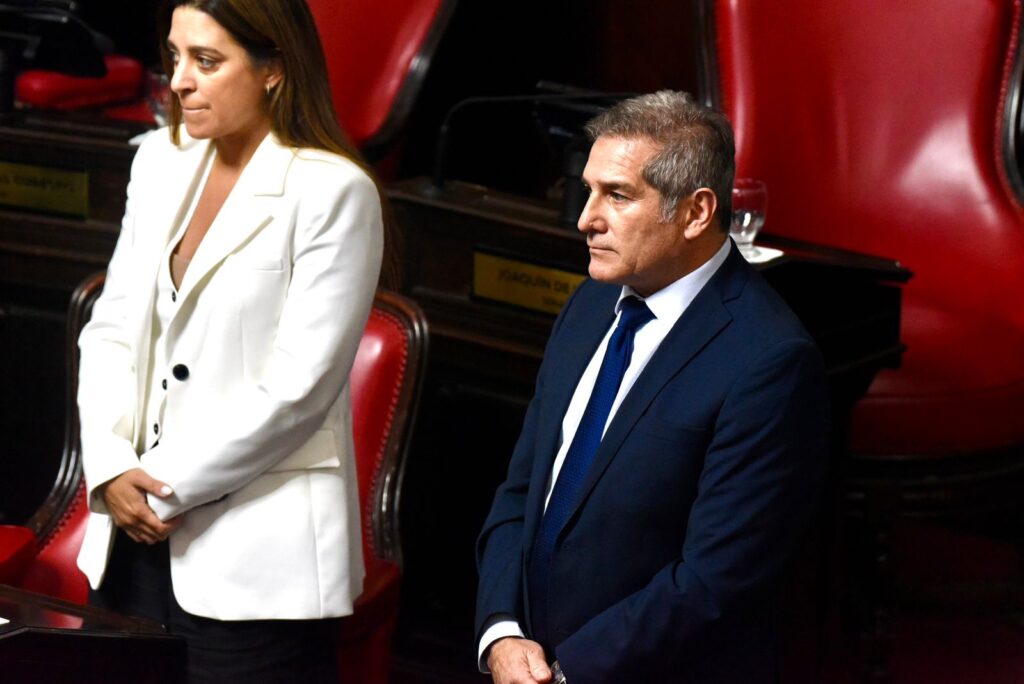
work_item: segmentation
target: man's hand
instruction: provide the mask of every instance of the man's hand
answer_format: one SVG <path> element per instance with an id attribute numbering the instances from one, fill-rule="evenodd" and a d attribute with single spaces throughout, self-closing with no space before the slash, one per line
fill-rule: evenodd
<path id="1" fill-rule="evenodd" d="M 546 662 L 544 651 L 538 643 L 524 638 L 508 637 L 494 642 L 489 648 L 489 653 L 487 662 L 495 684 L 545 684 L 551 681 L 552 673 Z"/>
<path id="2" fill-rule="evenodd" d="M 160 520 L 149 506 L 146 499 L 146 492 L 162 498 L 169 496 L 173 493 L 171 487 L 151 477 L 142 468 L 134 468 L 99 486 L 98 490 L 105 502 L 108 510 L 116 525 L 125 531 L 133 541 L 152 545 L 165 539 L 179 526 L 181 521 L 177 518 L 164 522 Z"/>

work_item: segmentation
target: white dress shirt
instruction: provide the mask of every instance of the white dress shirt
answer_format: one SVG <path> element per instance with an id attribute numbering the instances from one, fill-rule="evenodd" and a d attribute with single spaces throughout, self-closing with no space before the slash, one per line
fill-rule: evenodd
<path id="1" fill-rule="evenodd" d="M 645 299 L 640 296 L 628 286 L 624 286 L 615 308 L 616 316 L 580 378 L 562 421 L 561 442 L 546 489 L 545 510 L 557 478 L 591 395 L 611 336 L 618 323 L 622 300 L 629 296 L 636 296 L 644 301 L 655 317 L 635 332 L 632 356 L 612 406 L 604 430 L 610 424 L 622 402 L 664 339 L 690 304 L 725 261 L 731 248 L 732 240 L 726 239 L 720 249 L 707 261 L 696 269 Z M 479 642 L 478 659 L 480 672 L 489 673 L 485 656 L 490 645 L 499 639 L 507 637 L 526 637 L 518 621 L 498 617 L 484 631 Z"/>

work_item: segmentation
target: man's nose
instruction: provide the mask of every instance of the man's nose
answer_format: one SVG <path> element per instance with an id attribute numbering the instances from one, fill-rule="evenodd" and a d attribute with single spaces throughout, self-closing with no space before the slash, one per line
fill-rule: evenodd
<path id="1" fill-rule="evenodd" d="M 578 230 L 585 233 L 589 232 L 593 229 L 592 225 L 595 221 L 594 200 L 593 192 L 588 197 L 587 201 L 580 215 L 577 225 Z"/>

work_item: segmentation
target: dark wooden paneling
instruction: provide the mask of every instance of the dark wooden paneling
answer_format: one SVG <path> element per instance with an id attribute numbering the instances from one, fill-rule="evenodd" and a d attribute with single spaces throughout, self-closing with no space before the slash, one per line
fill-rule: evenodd
<path id="1" fill-rule="evenodd" d="M 130 164 L 136 149 L 126 141 L 141 130 L 138 126 L 103 123 L 77 116 L 52 116 L 30 113 L 0 119 L 0 161 L 89 173 L 89 215 L 85 218 L 59 216 L 10 206 L 0 207 L 0 435 L 0 522 L 25 523 L 49 491 L 57 471 L 63 440 L 65 380 L 64 356 L 66 310 L 71 291 L 87 276 L 106 267 L 119 230 Z"/>

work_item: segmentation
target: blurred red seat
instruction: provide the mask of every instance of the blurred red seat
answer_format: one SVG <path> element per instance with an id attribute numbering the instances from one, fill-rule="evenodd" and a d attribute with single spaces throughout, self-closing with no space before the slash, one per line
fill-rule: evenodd
<path id="1" fill-rule="evenodd" d="M 454 10 L 455 0 L 307 0 L 319 29 L 327 62 L 334 103 L 341 123 L 355 145 L 371 159 L 378 159 L 395 140 L 411 110 L 426 74 L 435 49 Z"/>
<path id="2" fill-rule="evenodd" d="M 108 55 L 103 58 L 107 71 L 106 76 L 93 78 L 71 76 L 53 71 L 36 69 L 27 70 L 19 74 L 16 80 L 15 97 L 22 104 L 46 109 L 69 110 L 135 100 L 141 96 L 144 82 L 144 70 L 142 64 L 136 59 L 122 55 Z"/>
<path id="3" fill-rule="evenodd" d="M 853 452 L 864 455 L 949 456 L 1024 445 L 1024 278 L 1024 212 L 1017 146 L 1020 98 L 1019 0 L 951 5 L 916 0 L 896 5 L 794 0 L 782 12 L 776 3 L 739 0 L 713 4 L 714 69 L 707 80 L 707 91 L 729 116 L 737 129 L 737 175 L 764 179 L 770 191 L 766 232 L 898 259 L 916 275 L 905 288 L 902 335 L 907 347 L 902 369 L 883 372 L 856 408 L 851 432 Z"/>

